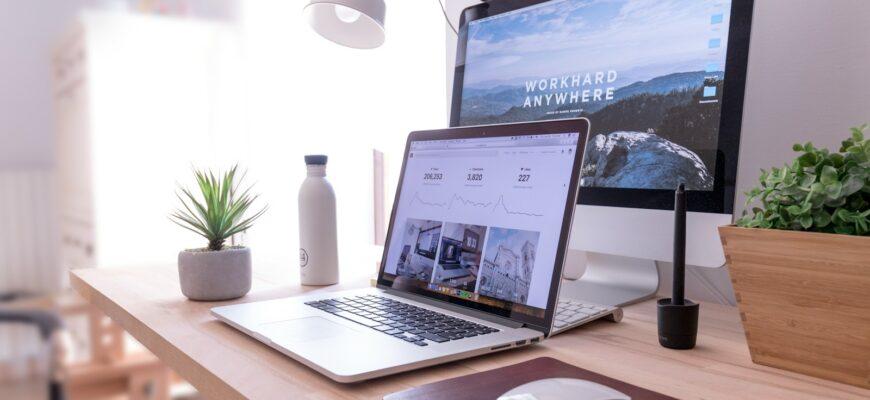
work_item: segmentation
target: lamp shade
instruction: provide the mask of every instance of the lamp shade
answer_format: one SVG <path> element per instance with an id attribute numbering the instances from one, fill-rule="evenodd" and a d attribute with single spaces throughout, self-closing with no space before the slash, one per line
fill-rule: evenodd
<path id="1" fill-rule="evenodd" d="M 384 27 L 386 8 L 384 0 L 311 0 L 304 10 L 305 16 L 311 26 L 318 34 L 331 41 L 349 47 L 363 49 L 375 48 L 383 44 L 385 37 Z"/>

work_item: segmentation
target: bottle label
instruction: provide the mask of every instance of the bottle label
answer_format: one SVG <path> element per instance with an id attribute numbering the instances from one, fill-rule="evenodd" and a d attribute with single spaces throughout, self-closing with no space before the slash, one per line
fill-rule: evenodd
<path id="1" fill-rule="evenodd" d="M 307 252 L 304 248 L 300 248 L 299 254 L 300 260 L 300 266 L 304 268 L 308 265 L 309 257 Z"/>

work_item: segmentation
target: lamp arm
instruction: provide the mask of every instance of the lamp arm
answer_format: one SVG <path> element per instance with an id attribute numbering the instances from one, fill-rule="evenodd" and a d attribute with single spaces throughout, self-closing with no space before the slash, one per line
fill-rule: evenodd
<path id="1" fill-rule="evenodd" d="M 443 15 L 448 25 L 454 33 L 458 35 L 458 30 L 454 27 L 449 18 L 447 13 L 445 4 L 442 0 L 438 0 Z"/>
<path id="2" fill-rule="evenodd" d="M 444 17 L 448 25 L 454 33 L 458 35 L 458 29 L 451 22 L 449 17 L 447 13 L 446 6 L 443 0 L 438 0 L 440 6 Z M 481 3 L 486 3 L 490 0 L 481 0 Z"/>

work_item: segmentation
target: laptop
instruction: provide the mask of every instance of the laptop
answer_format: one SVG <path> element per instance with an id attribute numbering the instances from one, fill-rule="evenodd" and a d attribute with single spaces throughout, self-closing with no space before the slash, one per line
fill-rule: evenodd
<path id="1" fill-rule="evenodd" d="M 589 129 L 588 119 L 578 119 L 468 127 L 413 132 L 409 135 L 376 287 L 317 294 L 212 308 L 213 316 L 338 382 L 354 382 L 461 359 L 535 344 L 553 334 L 559 287 L 577 195 L 582 157 Z M 613 313 L 613 308 L 582 314 L 582 319 Z"/>

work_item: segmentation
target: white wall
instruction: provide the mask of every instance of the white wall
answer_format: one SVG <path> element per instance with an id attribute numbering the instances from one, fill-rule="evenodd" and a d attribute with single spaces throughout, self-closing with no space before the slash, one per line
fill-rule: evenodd
<path id="1" fill-rule="evenodd" d="M 744 199 L 742 193 L 756 183 L 759 169 L 782 165 L 795 157 L 790 145 L 797 142 L 813 141 L 816 145 L 838 150 L 840 141 L 848 137 L 848 128 L 870 121 L 870 34 L 867 29 L 870 18 L 870 0 L 756 0 L 755 7 L 738 175 L 738 205 L 742 206 Z"/>
<path id="2" fill-rule="evenodd" d="M 51 83 L 50 54 L 60 34 L 68 29 L 75 15 L 85 9 L 118 9 L 139 8 L 142 2 L 135 0 L 0 0 L 0 168 L 30 169 L 51 167 L 54 163 L 55 138 Z M 165 0 L 154 4 L 162 3 L 168 6 L 165 12 L 177 13 L 182 11 L 188 15 L 212 19 L 228 20 L 235 17 L 238 0 Z"/>
<path id="3" fill-rule="evenodd" d="M 744 192 L 756 184 L 759 169 L 783 165 L 795 157 L 790 145 L 797 142 L 813 141 L 816 145 L 838 150 L 839 142 L 848 136 L 848 128 L 870 121 L 870 35 L 867 31 L 867 22 L 870 17 L 870 0 L 756 0 L 753 22 L 737 183 L 737 216 L 743 211 Z M 714 270 L 698 268 L 689 270 L 687 294 L 698 299 L 734 304 L 733 294 L 726 268 Z M 447 92 L 451 92 L 456 36 L 448 31 Z M 446 0 L 454 22 L 461 8 L 477 2 L 473 0 Z M 670 264 L 660 263 L 663 291 L 669 290 Z"/>
<path id="4" fill-rule="evenodd" d="M 21 168 L 48 167 L 53 165 L 53 154 L 54 146 L 50 57 L 52 47 L 56 39 L 79 9 L 95 2 L 88 0 L 49 1 L 45 0 L 26 1 L 2 0 L 0 4 L 0 145 L 0 168 Z"/>

